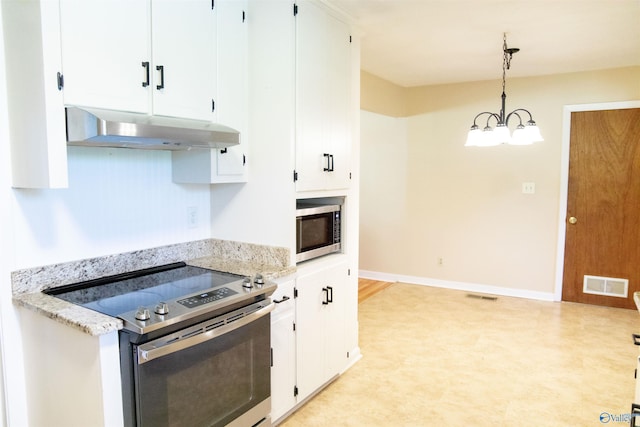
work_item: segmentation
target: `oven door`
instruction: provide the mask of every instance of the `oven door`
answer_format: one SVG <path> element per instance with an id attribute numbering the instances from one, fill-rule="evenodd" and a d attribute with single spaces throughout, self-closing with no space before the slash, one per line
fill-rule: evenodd
<path id="1" fill-rule="evenodd" d="M 188 427 L 237 425 L 270 425 L 270 313 L 274 307 L 273 302 L 267 305 L 263 302 L 258 310 L 238 318 L 233 313 L 201 323 L 170 335 L 134 347 L 134 373 L 137 423 L 138 427 L 158 427 L 165 426 Z"/>

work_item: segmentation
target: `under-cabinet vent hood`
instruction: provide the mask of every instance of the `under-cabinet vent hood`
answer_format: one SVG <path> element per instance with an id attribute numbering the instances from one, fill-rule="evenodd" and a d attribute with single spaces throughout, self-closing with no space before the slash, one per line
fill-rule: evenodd
<path id="1" fill-rule="evenodd" d="M 67 141 L 68 145 L 103 147 L 111 147 L 162 150 L 181 150 L 223 148 L 239 144 L 239 131 L 222 125 L 204 121 L 157 116 L 151 116 L 144 114 L 90 108 L 66 107 Z"/>

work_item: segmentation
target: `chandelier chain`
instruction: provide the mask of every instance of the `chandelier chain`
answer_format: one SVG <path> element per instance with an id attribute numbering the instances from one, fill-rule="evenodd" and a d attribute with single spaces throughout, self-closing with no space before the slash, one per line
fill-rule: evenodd
<path id="1" fill-rule="evenodd" d="M 503 33 L 503 59 L 502 88 L 502 92 L 505 93 L 506 83 L 506 70 L 510 68 L 510 62 L 511 56 L 508 52 L 507 48 L 506 33 Z"/>

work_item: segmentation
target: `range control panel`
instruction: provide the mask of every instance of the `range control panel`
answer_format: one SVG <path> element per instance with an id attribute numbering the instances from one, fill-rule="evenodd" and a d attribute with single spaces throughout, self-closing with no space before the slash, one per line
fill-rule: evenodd
<path id="1" fill-rule="evenodd" d="M 233 295 L 237 294 L 237 292 L 227 287 L 223 287 L 217 289 L 183 299 L 176 302 L 188 308 L 193 308 L 216 301 L 220 300 Z"/>

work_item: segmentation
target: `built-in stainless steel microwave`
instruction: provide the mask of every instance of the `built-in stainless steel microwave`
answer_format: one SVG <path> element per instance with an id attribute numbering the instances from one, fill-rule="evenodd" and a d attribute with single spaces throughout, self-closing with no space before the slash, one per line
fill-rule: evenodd
<path id="1" fill-rule="evenodd" d="M 296 235 L 297 239 L 296 246 L 296 261 L 301 262 L 334 252 L 340 252 L 342 248 L 341 243 L 341 205 L 323 205 L 304 203 L 298 202 L 296 213 Z"/>

